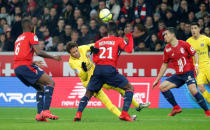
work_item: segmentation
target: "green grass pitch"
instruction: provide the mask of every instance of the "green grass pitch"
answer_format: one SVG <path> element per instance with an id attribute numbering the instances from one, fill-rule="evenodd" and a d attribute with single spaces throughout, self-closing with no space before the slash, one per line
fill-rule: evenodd
<path id="1" fill-rule="evenodd" d="M 137 114 L 137 120 L 133 122 L 127 122 L 119 120 L 118 118 L 106 109 L 102 108 L 90 108 L 86 109 L 83 113 L 83 117 L 81 122 L 73 122 L 74 114 L 75 116 L 76 109 L 64 108 L 51 108 L 52 113 L 59 116 L 61 118 L 58 120 L 49 120 L 49 122 L 38 122 L 34 120 L 36 109 L 34 108 L 12 108 L 2 107 L 0 110 L 0 130 L 210 130 L 210 117 L 205 117 L 203 110 L 199 109 L 183 109 L 182 113 L 177 115 L 174 117 L 168 117 L 167 115 L 172 109 L 145 109 L 140 112 L 135 111 L 133 107 L 129 111 L 130 114 Z"/>

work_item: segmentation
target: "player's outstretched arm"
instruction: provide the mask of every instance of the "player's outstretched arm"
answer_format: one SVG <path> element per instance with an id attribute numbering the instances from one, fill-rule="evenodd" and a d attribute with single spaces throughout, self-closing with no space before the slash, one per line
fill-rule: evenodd
<path id="1" fill-rule="evenodd" d="M 153 88 L 155 88 L 161 78 L 164 74 L 166 70 L 168 67 L 168 63 L 163 63 L 160 69 L 160 71 L 154 83 L 153 84 Z"/>
<path id="2" fill-rule="evenodd" d="M 32 46 L 34 50 L 37 55 L 43 57 L 44 58 L 48 58 L 53 59 L 59 61 L 61 60 L 61 57 L 59 56 L 53 56 L 48 54 L 44 51 L 40 49 L 39 45 L 34 45 Z"/>

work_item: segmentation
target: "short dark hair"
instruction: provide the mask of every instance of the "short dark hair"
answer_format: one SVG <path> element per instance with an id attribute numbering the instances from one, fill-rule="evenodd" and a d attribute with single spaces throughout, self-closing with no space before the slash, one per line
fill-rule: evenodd
<path id="1" fill-rule="evenodd" d="M 78 44 L 75 42 L 70 41 L 70 43 L 69 41 L 66 46 L 66 50 L 70 55 L 70 50 L 75 47 L 78 47 Z"/>
<path id="2" fill-rule="evenodd" d="M 140 24 L 133 25 L 138 28 L 137 29 L 141 31 L 142 32 L 146 32 L 146 27 L 145 29 L 144 25 Z"/>
<path id="3" fill-rule="evenodd" d="M 116 33 L 118 28 L 116 23 L 114 22 L 109 22 L 108 25 L 108 32 L 111 33 Z"/>
<path id="4" fill-rule="evenodd" d="M 191 26 L 196 26 L 200 27 L 198 23 L 197 22 L 193 22 L 192 21 Z"/>
<path id="5" fill-rule="evenodd" d="M 176 28 L 172 27 L 168 27 L 167 29 L 166 27 L 166 31 L 167 31 L 175 35 L 175 37 L 177 33 Z"/>
<path id="6" fill-rule="evenodd" d="M 30 19 L 24 18 L 26 19 L 23 19 L 21 24 L 23 29 L 23 30 L 27 28 L 28 28 L 28 25 L 29 27 L 32 23 Z"/>

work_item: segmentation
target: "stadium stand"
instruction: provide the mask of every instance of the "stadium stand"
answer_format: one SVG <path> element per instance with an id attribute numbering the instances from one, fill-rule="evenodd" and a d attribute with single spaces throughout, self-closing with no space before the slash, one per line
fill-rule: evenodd
<path id="1" fill-rule="evenodd" d="M 21 24 L 21 20 L 24 18 L 30 18 L 34 26 L 34 32 L 39 38 L 43 49 L 47 51 L 65 51 L 65 46 L 68 41 L 77 41 L 80 46 L 97 40 L 103 36 L 106 36 L 106 26 L 98 18 L 98 14 L 100 9 L 106 8 L 110 9 L 113 14 L 113 19 L 118 25 L 119 30 L 118 35 L 123 37 L 123 31 L 126 26 L 132 26 L 135 45 L 134 51 L 162 51 L 165 45 L 162 34 L 166 27 L 172 26 L 178 28 L 178 39 L 185 40 L 191 35 L 189 26 L 192 21 L 197 21 L 201 27 L 201 33 L 210 36 L 209 26 L 210 26 L 209 22 L 210 2 L 206 0 L 162 0 L 90 0 L 18 0 L 0 0 L 0 51 L 13 51 L 14 47 L 14 42 L 18 36 L 18 35 L 22 33 Z"/>

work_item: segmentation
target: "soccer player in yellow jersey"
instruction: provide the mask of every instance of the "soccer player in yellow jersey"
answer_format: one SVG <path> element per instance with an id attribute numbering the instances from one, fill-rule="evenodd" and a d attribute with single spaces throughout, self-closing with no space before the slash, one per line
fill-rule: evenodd
<path id="1" fill-rule="evenodd" d="M 197 76 L 197 83 L 202 94 L 205 99 L 210 103 L 210 95 L 206 89 L 205 88 L 205 84 L 209 84 L 207 83 L 210 82 L 210 63 L 209 58 L 208 47 L 210 47 L 210 38 L 204 35 L 201 35 L 200 32 L 200 28 L 198 24 L 193 22 L 191 25 L 191 29 L 192 37 L 191 37 L 186 41 L 195 49 L 199 56 L 199 72 Z M 195 66 L 198 66 L 196 63 Z"/>
<path id="2" fill-rule="evenodd" d="M 66 49 L 69 54 L 70 54 L 69 63 L 70 67 L 75 70 L 75 71 L 78 75 L 84 87 L 87 87 L 89 81 L 93 73 L 95 66 L 91 61 L 87 53 L 91 51 L 92 48 L 92 50 L 96 49 L 92 46 L 95 44 L 90 44 L 81 46 L 77 47 L 79 46 L 75 43 L 71 42 L 70 41 L 67 45 Z M 117 116 L 119 117 L 121 113 L 118 108 L 114 105 L 112 103 L 108 97 L 104 92 L 105 91 L 101 90 L 99 92 L 94 94 L 94 98 L 95 97 L 101 101 L 107 108 Z M 137 111 L 139 111 L 143 108 L 148 107 L 150 104 L 150 102 L 139 104 L 133 98 L 132 103 L 136 108 Z M 123 95 L 125 94 L 125 90 L 118 88 L 113 87 L 106 84 L 104 84 L 103 87 L 104 88 L 108 90 L 111 89 L 118 91 L 121 95 Z"/>

